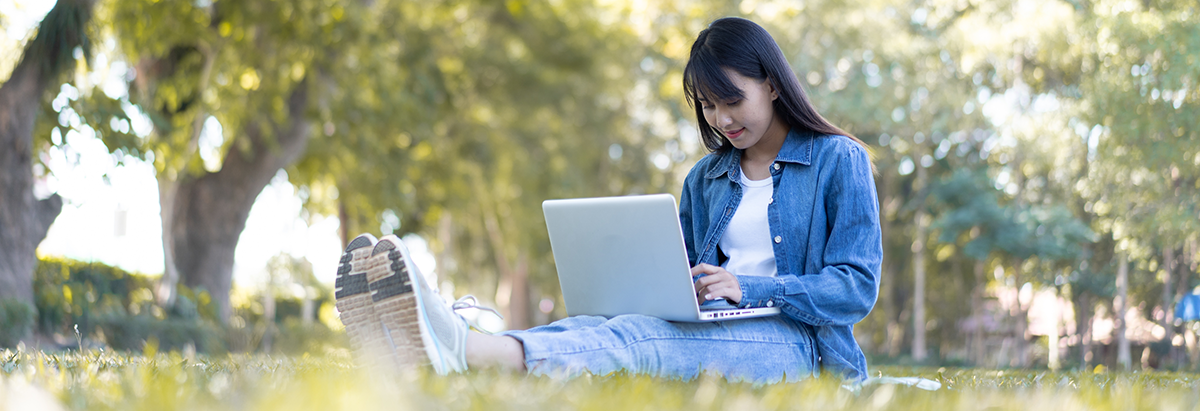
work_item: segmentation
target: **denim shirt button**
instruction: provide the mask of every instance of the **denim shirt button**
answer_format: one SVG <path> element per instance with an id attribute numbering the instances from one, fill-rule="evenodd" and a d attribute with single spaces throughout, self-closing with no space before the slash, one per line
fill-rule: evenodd
<path id="1" fill-rule="evenodd" d="M 774 305 L 772 300 L 768 300 L 766 304 L 767 307 L 773 307 L 773 305 Z"/>
<path id="2" fill-rule="evenodd" d="M 777 243 L 781 243 L 782 239 L 782 237 L 780 236 L 775 236 L 774 238 L 774 242 Z"/>
<path id="3" fill-rule="evenodd" d="M 769 198 L 768 205 L 769 205 L 773 204 L 774 198 L 772 197 L 773 198 Z"/>
<path id="4" fill-rule="evenodd" d="M 781 166 L 780 165 L 779 163 L 774 163 L 773 166 L 774 170 L 779 170 Z"/>

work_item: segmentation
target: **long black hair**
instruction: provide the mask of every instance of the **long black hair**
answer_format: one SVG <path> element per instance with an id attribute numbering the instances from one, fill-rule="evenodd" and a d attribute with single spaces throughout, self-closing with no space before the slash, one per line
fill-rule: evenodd
<path id="1" fill-rule="evenodd" d="M 865 142 L 835 126 L 820 115 L 810 102 L 799 81 L 777 44 L 767 31 L 756 23 L 742 18 L 726 17 L 713 22 L 699 34 L 691 49 L 689 60 L 684 70 L 683 85 L 688 103 L 695 109 L 702 141 L 709 151 L 725 150 L 733 146 L 704 118 L 702 105 L 698 101 L 702 94 L 709 101 L 727 100 L 744 97 L 743 93 L 728 77 L 723 70 L 728 68 L 746 77 L 761 81 L 765 79 L 771 81 L 779 96 L 772 102 L 776 115 L 782 116 L 789 127 L 803 131 L 811 131 L 818 135 L 844 135 L 866 148 Z"/>

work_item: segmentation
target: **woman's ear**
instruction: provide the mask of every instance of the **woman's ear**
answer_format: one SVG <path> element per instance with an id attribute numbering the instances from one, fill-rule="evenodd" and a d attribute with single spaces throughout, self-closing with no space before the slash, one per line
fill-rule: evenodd
<path id="1" fill-rule="evenodd" d="M 768 89 L 769 94 L 772 101 L 778 99 L 778 94 L 777 89 L 774 81 L 771 77 L 767 77 L 765 82 Z"/>

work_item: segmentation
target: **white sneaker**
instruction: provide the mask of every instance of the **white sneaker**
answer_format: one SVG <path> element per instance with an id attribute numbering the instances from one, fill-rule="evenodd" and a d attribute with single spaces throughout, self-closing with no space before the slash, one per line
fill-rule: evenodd
<path id="1" fill-rule="evenodd" d="M 371 253 L 368 271 L 374 309 L 378 315 L 389 347 L 393 349 L 396 364 L 401 370 L 429 363 L 438 374 L 444 375 L 450 372 L 461 372 L 467 369 L 465 356 L 467 336 L 469 331 L 468 323 L 448 306 L 442 298 L 429 287 L 410 257 L 400 238 L 389 234 L 378 241 Z"/>

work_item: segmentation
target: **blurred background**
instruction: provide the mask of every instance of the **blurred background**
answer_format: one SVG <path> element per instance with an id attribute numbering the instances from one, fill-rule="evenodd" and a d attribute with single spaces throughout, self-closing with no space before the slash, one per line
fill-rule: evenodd
<path id="1" fill-rule="evenodd" d="M 873 363 L 1052 368 L 1196 369 L 1198 365 L 1200 221 L 1200 5 L 1186 1 L 1026 0 L 647 1 L 643 0 L 452 1 L 350 0 L 0 0 L 0 258 L 0 345 L 52 350 L 84 347 L 144 351 L 331 353 L 347 345 L 332 300 L 332 284 L 342 246 L 360 232 L 401 235 L 447 298 L 473 294 L 506 315 L 478 319 L 491 330 L 526 328 L 565 317 L 540 205 L 544 199 L 669 192 L 678 195 L 685 172 L 705 153 L 681 89 L 681 74 L 691 43 L 708 22 L 723 16 L 749 17 L 771 31 L 824 116 L 872 146 L 886 248 L 879 302 L 855 332 Z"/>

